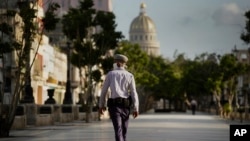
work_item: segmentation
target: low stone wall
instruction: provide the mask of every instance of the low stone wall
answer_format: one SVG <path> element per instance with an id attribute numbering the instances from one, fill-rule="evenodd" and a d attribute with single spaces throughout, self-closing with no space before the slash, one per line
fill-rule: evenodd
<path id="1" fill-rule="evenodd" d="M 27 125 L 35 125 L 36 123 L 37 108 L 37 105 L 35 104 L 24 104 L 24 105 L 26 108 L 26 116 L 27 120 L 26 121 Z"/>
<path id="2" fill-rule="evenodd" d="M 99 120 L 99 113 L 97 112 L 93 112 L 92 115 L 92 120 L 96 121 Z"/>
<path id="3" fill-rule="evenodd" d="M 36 118 L 36 126 L 44 126 L 53 125 L 54 123 L 54 106 L 52 105 L 39 105 L 38 108 L 38 112 Z"/>
<path id="4" fill-rule="evenodd" d="M 83 121 L 86 120 L 86 113 L 84 112 L 80 112 L 79 115 L 79 120 Z"/>
<path id="5" fill-rule="evenodd" d="M 40 105 L 32 104 L 28 105 L 22 104 L 23 105 L 18 105 L 15 118 L 12 127 L 12 129 L 22 129 L 26 127 L 28 126 L 26 125 L 43 126 L 53 125 L 56 123 L 63 123 L 72 122 L 76 120 L 82 120 L 82 121 L 86 120 L 86 112 L 82 111 L 80 107 L 82 106 L 78 105 L 62 105 L 50 104 Z M 98 111 L 93 111 L 90 117 L 90 121 L 95 121 L 99 120 L 103 118 L 109 118 L 108 113 L 106 110 L 105 114 L 100 117 Z M 27 112 L 27 107 L 29 110 L 28 114 Z M 28 119 L 28 116 L 32 116 L 30 117 Z"/>
<path id="6" fill-rule="evenodd" d="M 78 120 L 79 118 L 79 105 L 75 105 L 74 107 L 73 105 L 73 110 L 74 120 Z"/>
<path id="7" fill-rule="evenodd" d="M 61 123 L 70 122 L 74 121 L 74 119 L 73 106 L 71 105 L 62 105 L 61 109 L 60 120 Z"/>
<path id="8" fill-rule="evenodd" d="M 36 118 L 37 118 L 36 125 L 37 126 L 43 126 L 54 125 L 54 120 L 52 114 L 38 114 Z"/>
<path id="9" fill-rule="evenodd" d="M 18 105 L 16 111 L 15 119 L 14 119 L 11 129 L 21 129 L 25 128 L 27 124 L 26 113 L 26 107 L 23 105 Z"/>
<path id="10" fill-rule="evenodd" d="M 22 115 L 24 116 L 15 116 L 15 118 L 11 128 L 11 129 L 15 130 L 14 129 L 16 130 L 17 129 L 24 129 L 26 126 L 26 121 L 27 123 L 26 116 L 27 115 Z"/>
<path id="11" fill-rule="evenodd" d="M 60 122 L 61 112 L 61 105 L 54 105 L 54 113 L 53 114 L 54 118 L 54 122 Z"/>
<path id="12" fill-rule="evenodd" d="M 71 113 L 61 113 L 61 115 L 60 122 L 63 123 L 72 122 L 74 118 L 73 114 Z"/>

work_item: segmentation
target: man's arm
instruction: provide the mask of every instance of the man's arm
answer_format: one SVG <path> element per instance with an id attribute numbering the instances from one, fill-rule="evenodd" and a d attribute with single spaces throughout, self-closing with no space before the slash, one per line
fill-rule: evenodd
<path id="1" fill-rule="evenodd" d="M 130 87 L 131 92 L 131 96 L 133 103 L 134 107 L 133 112 L 133 117 L 136 118 L 138 116 L 139 112 L 139 101 L 138 94 L 136 90 L 136 87 L 134 78 L 132 75 L 132 79 Z"/>
<path id="2" fill-rule="evenodd" d="M 103 112 L 105 109 L 104 104 L 105 106 L 105 100 L 108 89 L 110 85 L 110 77 L 109 73 L 108 73 L 105 80 L 101 91 L 99 103 L 99 110 L 100 114 L 103 114 Z"/>

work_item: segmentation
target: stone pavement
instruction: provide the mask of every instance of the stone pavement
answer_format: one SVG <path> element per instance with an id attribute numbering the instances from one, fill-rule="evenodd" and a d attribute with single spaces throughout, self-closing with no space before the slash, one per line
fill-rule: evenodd
<path id="1" fill-rule="evenodd" d="M 229 124 L 250 124 L 244 122 L 225 120 L 218 117 L 219 116 L 205 114 L 197 112 L 197 115 L 191 115 L 191 111 L 184 113 L 155 113 L 151 112 L 146 114 L 139 115 L 138 119 L 130 119 L 129 129 L 128 134 L 128 141 L 229 141 Z M 59 124 L 53 126 L 33 127 L 29 127 L 25 129 L 21 130 L 15 130 L 11 131 L 9 138 L 0 138 L 0 141 L 67 141 L 115 141 L 114 136 L 112 124 L 109 119 L 105 119 L 101 121 L 95 121 L 90 123 L 86 123 L 83 121 L 77 121 L 70 123 Z"/>

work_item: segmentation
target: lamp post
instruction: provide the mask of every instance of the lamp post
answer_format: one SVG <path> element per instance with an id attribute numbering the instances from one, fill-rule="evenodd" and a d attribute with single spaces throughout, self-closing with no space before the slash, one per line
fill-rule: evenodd
<path id="1" fill-rule="evenodd" d="M 31 53 L 30 51 L 32 43 L 31 38 L 32 33 L 30 28 L 28 26 L 24 26 L 24 31 L 30 31 L 27 33 L 25 32 L 26 37 L 25 35 L 24 40 L 25 42 L 24 46 L 24 50 L 26 54 L 25 58 L 24 58 L 26 62 L 25 71 L 25 86 L 23 98 L 20 101 L 20 103 L 34 103 L 33 89 L 31 85 L 31 74 L 30 53 Z M 26 0 L 27 1 L 23 1 L 19 0 L 18 3 L 19 8 L 21 11 L 25 9 L 30 9 L 30 1 Z M 26 20 L 28 20 L 27 18 Z M 27 24 L 29 24 L 28 22 Z"/>
<path id="2" fill-rule="evenodd" d="M 31 85 L 31 71 L 30 66 L 31 68 L 30 63 L 30 51 L 28 51 L 26 58 L 26 64 L 25 68 L 26 66 L 25 77 L 25 85 L 23 98 L 20 101 L 20 103 L 34 103 L 33 89 Z"/>
<path id="3" fill-rule="evenodd" d="M 68 48 L 67 53 L 67 76 L 66 89 L 64 98 L 63 103 L 64 104 L 71 104 L 73 103 L 72 100 L 71 86 L 70 75 L 70 59 L 71 55 L 70 57 L 71 52 L 70 51 L 70 42 L 67 42 L 67 50 Z"/>

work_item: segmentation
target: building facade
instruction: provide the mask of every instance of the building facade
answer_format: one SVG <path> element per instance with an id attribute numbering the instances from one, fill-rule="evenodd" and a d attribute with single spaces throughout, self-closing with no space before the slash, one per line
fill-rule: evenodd
<path id="1" fill-rule="evenodd" d="M 249 107 L 250 103 L 250 73 L 246 73 L 246 74 L 239 75 L 237 79 L 237 90 L 236 94 L 237 104 L 240 106 Z M 234 48 L 232 52 L 236 58 L 238 62 L 245 64 L 250 65 L 250 50 L 248 49 L 236 49 L 236 47 Z"/>
<path id="2" fill-rule="evenodd" d="M 67 55 L 61 51 L 58 47 L 66 47 L 65 36 L 63 35 L 61 26 L 60 24 L 52 34 L 46 34 L 41 36 L 37 36 L 34 40 L 32 44 L 32 48 L 30 56 L 30 65 L 34 57 L 34 62 L 31 71 L 31 84 L 33 91 L 34 100 L 36 104 L 44 104 L 47 99 L 49 98 L 47 90 L 54 89 L 54 98 L 57 104 L 62 104 L 63 102 L 67 78 L 67 70 L 69 66 L 67 64 Z M 5 78 L 0 77 L 0 88 L 4 79 L 7 84 L 5 90 L 4 98 L 5 103 L 9 103 L 11 100 L 11 94 L 14 90 L 15 76 L 15 61 L 16 57 L 14 52 L 4 55 L 6 62 L 4 67 L 12 69 L 3 77 Z M 78 95 L 80 91 L 78 88 L 80 79 L 79 75 L 79 71 L 71 65 L 70 70 L 71 85 L 73 104 L 77 103 L 79 99 Z M 44 15 L 44 12 L 50 0 L 36 0 L 35 7 L 38 11 L 37 17 L 34 20 L 37 25 L 38 29 L 38 35 L 42 25 L 41 19 Z M 69 8 L 78 6 L 78 0 L 53 0 L 53 2 L 57 2 L 61 7 L 58 14 L 61 16 L 66 13 Z M 22 39 L 22 19 L 18 15 L 7 22 L 12 23 L 19 23 L 14 26 L 15 39 L 20 40 Z M 112 11 L 112 0 L 94 0 L 94 7 L 98 10 L 108 11 Z M 11 8 L 16 8 L 18 0 L 6 0 L 0 4 L 0 13 L 6 12 L 6 7 Z M 6 68 L 3 68 L 2 60 L 0 60 L 0 73 L 2 74 L 2 71 Z M 40 43 L 40 38 L 42 39 Z"/>

